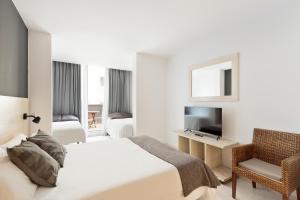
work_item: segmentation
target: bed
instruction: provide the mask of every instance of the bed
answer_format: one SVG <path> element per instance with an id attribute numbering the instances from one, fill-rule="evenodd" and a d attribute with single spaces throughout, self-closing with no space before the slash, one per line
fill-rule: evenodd
<path id="1" fill-rule="evenodd" d="M 133 119 L 131 118 L 113 119 L 109 118 L 106 121 L 105 127 L 105 131 L 113 138 L 118 138 L 131 137 L 134 135 L 133 132 Z"/>
<path id="2" fill-rule="evenodd" d="M 79 121 L 56 121 L 58 122 L 53 122 L 52 131 L 53 129 L 53 136 L 63 144 L 67 144 L 81 142 L 86 142 L 86 135 L 85 131 Z"/>
<path id="3" fill-rule="evenodd" d="M 211 200 L 215 199 L 216 189 L 205 186 L 197 187 L 191 191 L 188 195 L 184 195 L 184 188 L 181 175 L 178 168 L 144 149 L 130 139 L 126 138 L 116 139 L 117 140 L 100 141 L 91 143 L 75 144 L 66 145 L 67 153 L 64 163 L 64 167 L 59 170 L 56 187 L 38 187 L 29 180 L 22 171 L 6 158 L 1 157 L 1 150 L 0 153 L 0 176 L 2 180 L 10 182 L 4 191 L 4 196 L 6 200 L 17 200 L 21 197 L 25 200 L 78 200 L 115 200 L 119 199 L 130 200 L 197 200 L 201 199 L 206 200 Z M 15 183 L 16 181 L 22 184 L 22 188 L 18 187 Z M 204 172 L 201 176 L 205 178 L 209 176 Z M 4 183 L 0 180 L 0 186 Z M 8 195 L 13 192 L 15 195 Z M 23 178 L 19 179 L 22 174 Z M 23 136 L 20 140 L 24 140 Z M 210 178 L 209 182 L 213 182 Z M 30 192 L 25 191 L 30 189 Z M 206 168 L 205 172 L 209 169 Z"/>
<path id="4" fill-rule="evenodd" d="M 26 132 L 27 128 L 14 130 L 4 128 L 0 133 L 0 199 L 13 200 L 78 200 L 115 200 L 119 199 L 128 200 L 197 200 L 211 200 L 215 198 L 216 189 L 204 186 L 194 188 L 188 195 L 184 195 L 184 184 L 178 166 L 173 165 L 142 147 L 131 138 L 125 138 L 89 143 L 65 145 L 67 152 L 65 159 L 63 168 L 59 169 L 56 187 L 39 187 L 28 179 L 25 173 L 10 161 L 6 153 L 6 147 L 12 147 L 21 143 L 28 135 L 20 135 L 19 131 Z M 15 121 L 20 128 L 23 123 L 22 120 Z M 10 119 L 21 118 L 19 114 Z M 208 173 L 203 173 L 202 177 L 206 178 Z M 206 169 L 204 172 L 212 170 Z M 186 156 L 188 154 L 180 153 Z"/>
<path id="5" fill-rule="evenodd" d="M 75 144 L 67 146 L 68 153 L 66 157 L 64 168 L 60 169 L 58 180 L 57 187 L 53 188 L 38 188 L 35 194 L 34 200 L 67 200 L 71 199 L 92 200 L 98 200 L 102 199 L 107 200 L 121 199 L 128 200 L 187 200 L 195 200 L 202 196 L 205 199 L 213 199 L 215 194 L 215 189 L 205 187 L 201 187 L 195 190 L 187 197 L 183 197 L 180 177 L 176 168 L 172 165 L 147 152 L 126 138 L 114 140 L 94 142 L 77 145 Z"/>

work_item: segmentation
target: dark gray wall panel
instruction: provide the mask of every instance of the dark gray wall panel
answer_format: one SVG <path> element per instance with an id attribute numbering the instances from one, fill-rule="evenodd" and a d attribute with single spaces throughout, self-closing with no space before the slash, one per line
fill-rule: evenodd
<path id="1" fill-rule="evenodd" d="M 28 30 L 11 0 L 0 0 L 0 95 L 22 97 L 28 97 Z"/>
<path id="2" fill-rule="evenodd" d="M 225 70 L 225 96 L 229 96 L 232 95 L 232 69 L 229 69 Z"/>

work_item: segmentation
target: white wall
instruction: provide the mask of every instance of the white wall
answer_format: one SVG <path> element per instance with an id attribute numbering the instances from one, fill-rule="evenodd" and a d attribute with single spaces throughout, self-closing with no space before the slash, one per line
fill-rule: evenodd
<path id="1" fill-rule="evenodd" d="M 103 67 L 93 65 L 89 65 L 87 68 L 88 74 L 88 79 L 87 77 L 88 85 L 88 104 L 91 105 L 103 104 L 104 102 L 104 91 L 105 93 L 104 85 L 105 81 L 104 78 L 106 78 L 105 75 L 105 70 L 107 70 Z M 101 78 L 103 79 L 103 83 L 102 84 L 100 80 Z"/>
<path id="2" fill-rule="evenodd" d="M 133 72 L 134 79 L 133 82 L 133 87 L 135 91 L 133 97 L 135 98 L 133 102 L 135 106 L 134 111 L 136 127 L 135 126 L 135 131 L 137 135 L 148 135 L 163 141 L 165 140 L 165 96 L 166 82 L 165 82 L 167 62 L 164 58 L 146 54 L 138 53 L 136 56 L 136 64 L 135 69 Z"/>
<path id="3" fill-rule="evenodd" d="M 30 123 L 30 132 L 36 132 L 39 128 L 51 134 L 52 118 L 52 70 L 51 47 L 51 36 L 47 33 L 29 30 L 28 33 L 28 88 L 29 108 L 29 112 L 41 117 L 41 120 L 39 124 Z"/>
<path id="4" fill-rule="evenodd" d="M 27 113 L 28 111 L 28 99 L 26 98 L 14 97 L 8 96 L 4 96 L 0 95 L 0 108 L 2 115 L 0 115 L 0 143 L 6 141 L 15 135 L 22 133 L 24 134 L 28 134 L 28 122 L 25 120 L 23 120 L 23 113 Z"/>
<path id="5" fill-rule="evenodd" d="M 299 9 L 293 7 L 286 2 L 286 7 L 279 8 L 281 10 L 266 10 L 263 18 L 254 16 L 252 20 L 244 23 L 246 24 L 236 27 L 222 27 L 220 24 L 221 29 L 212 34 L 200 39 L 192 44 L 184 48 L 169 60 L 167 71 L 167 83 L 166 107 L 167 139 L 170 144 L 177 145 L 177 139 L 176 135 L 172 133 L 172 130 L 183 128 L 183 107 L 187 105 L 212 106 L 223 107 L 224 137 L 233 139 L 242 143 L 246 143 L 251 142 L 253 128 L 257 127 L 297 132 L 300 133 L 300 61 L 299 57 L 300 47 L 300 28 L 299 24 L 300 14 Z M 240 101 L 236 102 L 190 102 L 188 99 L 187 71 L 189 65 L 205 63 L 208 60 L 236 52 L 240 52 Z"/>
<path id="6" fill-rule="evenodd" d="M 137 88 L 137 78 L 136 74 L 137 74 L 136 66 L 137 62 L 136 57 L 137 59 L 137 55 L 136 53 L 132 60 L 132 109 L 133 129 L 134 135 L 137 135 L 136 129 L 137 123 L 136 124 L 137 120 L 136 116 L 137 114 L 136 110 L 137 106 Z"/>

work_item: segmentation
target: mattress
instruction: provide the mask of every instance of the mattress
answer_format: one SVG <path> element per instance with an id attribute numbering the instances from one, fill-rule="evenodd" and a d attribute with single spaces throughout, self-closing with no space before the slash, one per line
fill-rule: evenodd
<path id="1" fill-rule="evenodd" d="M 128 137 L 132 137 L 133 135 L 133 120 L 132 118 L 116 119 L 112 119 L 108 118 L 106 122 L 105 129 L 108 134 L 113 138 L 119 138 Z"/>
<path id="2" fill-rule="evenodd" d="M 78 121 L 63 121 L 59 122 L 53 122 L 53 127 L 52 125 L 53 131 L 53 136 L 63 144 L 67 144 L 79 142 L 86 142 L 86 135 L 85 131 L 81 125 Z"/>
<path id="3" fill-rule="evenodd" d="M 127 200 L 187 200 L 195 200 L 201 197 L 208 200 L 214 199 L 215 193 L 215 189 L 206 187 L 201 187 L 195 190 L 187 197 L 183 197 L 181 182 L 177 169 L 172 165 L 158 158 L 147 152 L 126 138 L 113 140 L 93 142 L 94 143 L 74 144 L 66 146 L 68 152 L 65 161 L 64 167 L 59 172 L 57 186 L 53 188 L 49 188 L 41 187 L 37 189 L 34 200 L 71 200 L 75 199 L 84 200 L 116 200 L 120 199 Z"/>

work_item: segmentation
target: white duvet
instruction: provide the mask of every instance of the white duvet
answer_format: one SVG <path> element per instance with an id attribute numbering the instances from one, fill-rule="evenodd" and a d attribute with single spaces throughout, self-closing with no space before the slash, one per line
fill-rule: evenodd
<path id="1" fill-rule="evenodd" d="M 61 143 L 66 145 L 67 144 L 79 142 L 86 142 L 86 135 L 85 131 L 79 121 L 63 121 L 61 122 L 53 122 L 53 136 L 61 142 Z"/>
<path id="2" fill-rule="evenodd" d="M 117 138 L 132 137 L 133 135 L 133 120 L 132 118 L 116 119 L 112 119 L 108 118 L 106 121 L 105 129 L 108 134 L 113 138 Z"/>
<path id="3" fill-rule="evenodd" d="M 215 189 L 205 187 L 201 187 L 194 191 L 187 198 L 183 198 L 181 182 L 177 169 L 170 164 L 152 155 L 130 141 L 129 139 L 124 138 L 115 140 L 94 142 L 95 143 L 75 144 L 67 146 L 68 153 L 67 154 L 64 167 L 59 172 L 57 187 L 51 188 L 46 188 L 42 187 L 38 188 L 34 200 L 74 200 L 78 199 L 83 200 L 162 200 L 180 200 L 197 199 L 201 196 L 205 199 L 214 199 Z"/>

